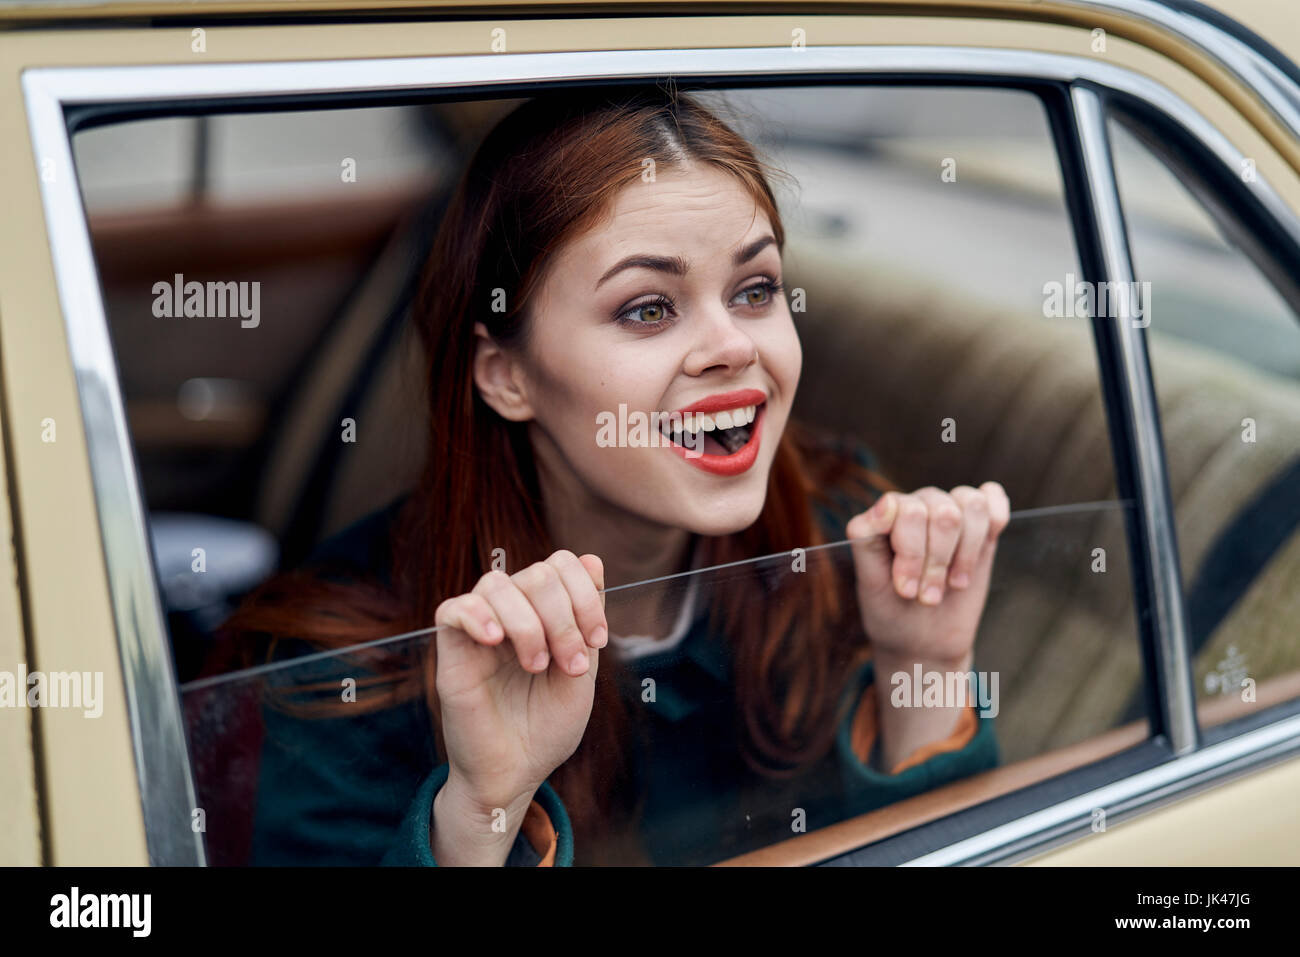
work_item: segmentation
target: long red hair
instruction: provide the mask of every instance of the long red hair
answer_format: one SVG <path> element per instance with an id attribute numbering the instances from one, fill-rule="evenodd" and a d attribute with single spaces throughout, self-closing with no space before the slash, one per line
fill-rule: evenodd
<path id="1" fill-rule="evenodd" d="M 251 596 L 222 630 L 228 634 L 303 638 L 326 650 L 432 624 L 438 603 L 472 589 L 500 547 L 516 571 L 564 546 L 549 538 L 533 455 L 524 425 L 500 418 L 479 396 L 472 375 L 476 322 L 505 345 L 527 333 L 526 309 L 551 258 L 566 241 L 594 223 L 621 189 L 641 177 L 648 159 L 661 171 L 689 162 L 709 164 L 738 178 L 770 221 L 780 248 L 785 237 L 766 167 L 747 142 L 718 117 L 669 85 L 548 94 L 522 104 L 491 130 L 462 176 L 435 239 L 413 312 L 428 360 L 427 463 L 394 528 L 390 583 L 326 581 L 306 569 L 274 579 Z M 711 608 L 712 625 L 731 642 L 741 753 L 752 768 L 771 777 L 793 775 L 829 751 L 840 718 L 843 684 L 866 653 L 859 627 L 848 626 L 852 602 L 830 562 L 809 561 L 806 573 L 784 575 L 767 603 L 742 588 L 721 596 Z M 632 725 L 616 684 L 617 662 L 605 654 L 598 675 L 594 713 L 578 751 L 550 778 L 571 813 L 579 850 L 635 803 L 623 757 Z M 814 518 L 814 502 L 836 464 L 801 442 L 792 426 L 778 444 L 763 510 L 755 524 L 733 535 L 703 540 L 706 564 L 715 565 L 820 544 L 824 539 Z M 376 656 L 377 677 L 358 710 L 372 710 L 423 695 L 433 718 L 439 754 L 443 754 L 432 640 L 416 659 L 396 652 Z M 864 493 L 886 484 L 840 468 Z M 356 703 L 322 710 L 357 714 Z"/>

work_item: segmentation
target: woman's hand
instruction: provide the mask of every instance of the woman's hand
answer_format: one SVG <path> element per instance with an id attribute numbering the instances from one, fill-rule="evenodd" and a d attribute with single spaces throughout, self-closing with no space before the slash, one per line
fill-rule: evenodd
<path id="1" fill-rule="evenodd" d="M 851 539 L 857 579 L 857 592 L 864 626 L 875 654 L 957 665 L 970 659 L 976 631 L 987 595 L 998 537 L 1009 522 L 1009 499 L 1000 484 L 988 481 L 978 489 L 962 485 L 947 493 L 931 486 L 909 494 L 888 491 L 868 510 L 854 517 L 845 529 Z"/>
<path id="2" fill-rule="evenodd" d="M 988 481 L 977 489 L 962 485 L 947 493 L 929 486 L 910 494 L 887 492 L 868 510 L 852 518 L 847 527 L 855 563 L 858 601 L 864 627 L 871 643 L 876 676 L 882 769 L 891 769 L 925 745 L 946 738 L 957 723 L 964 706 L 952 701 L 933 708 L 894 707 L 890 691 L 895 673 L 912 675 L 918 663 L 925 673 L 951 674 L 972 670 L 974 639 L 987 596 L 998 537 L 1009 522 L 1009 499 L 1000 484 Z"/>
<path id="3" fill-rule="evenodd" d="M 439 863 L 503 863 L 533 794 L 545 779 L 578 748 L 593 707 L 598 651 L 609 639 L 603 596 L 603 564 L 597 556 L 561 551 L 510 576 L 497 570 L 482 577 L 471 592 L 443 602 L 436 612 L 437 637 L 436 683 L 450 772 L 434 803 L 434 854 Z"/>

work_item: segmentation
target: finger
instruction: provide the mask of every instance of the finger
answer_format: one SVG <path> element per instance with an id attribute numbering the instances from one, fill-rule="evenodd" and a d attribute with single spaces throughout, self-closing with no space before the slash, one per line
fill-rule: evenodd
<path id="1" fill-rule="evenodd" d="M 962 511 L 950 494 L 936 488 L 930 487 L 919 490 L 916 494 L 926 505 L 928 526 L 927 531 L 927 551 L 919 598 L 923 604 L 936 605 L 940 603 L 946 590 L 950 564 L 955 554 L 962 529 L 963 521 Z"/>
<path id="2" fill-rule="evenodd" d="M 605 583 L 603 561 L 597 556 L 593 554 L 584 554 L 578 558 L 591 577 L 600 597 L 603 609 L 605 605 Z"/>
<path id="3" fill-rule="evenodd" d="M 923 501 L 914 494 L 899 495 L 897 517 L 890 535 L 890 544 L 894 552 L 893 581 L 895 589 L 902 598 L 913 599 L 919 595 L 922 575 L 924 571 L 928 528 L 928 511 Z"/>
<path id="4" fill-rule="evenodd" d="M 1010 516 L 1010 506 L 1009 497 L 1000 483 L 993 481 L 982 483 L 979 489 L 985 496 L 989 504 L 989 544 L 993 544 L 1009 524 Z"/>
<path id="5" fill-rule="evenodd" d="M 541 620 L 528 599 L 509 576 L 500 571 L 493 571 L 482 577 L 473 591 L 482 596 L 492 607 L 513 647 L 522 669 L 532 673 L 541 673 L 547 669 L 550 657 L 547 646 L 545 631 Z"/>
<path id="6" fill-rule="evenodd" d="M 606 589 L 603 560 L 593 554 L 584 554 L 578 558 L 592 579 L 601 603 L 602 615 L 606 607 Z M 606 644 L 608 640 L 608 622 L 605 618 L 606 636 Z M 603 644 L 597 647 L 603 647 Z"/>
<path id="7" fill-rule="evenodd" d="M 505 636 L 504 630 L 491 606 L 482 596 L 471 592 L 445 601 L 440 605 L 435 613 L 435 626 L 459 629 L 477 643 L 490 646 L 499 644 Z"/>
<path id="8" fill-rule="evenodd" d="M 546 560 L 559 572 L 562 583 L 568 592 L 575 620 L 587 644 L 593 648 L 603 647 L 608 637 L 608 630 L 602 601 L 592 576 L 582 562 L 571 551 L 559 550 Z"/>
<path id="9" fill-rule="evenodd" d="M 950 567 L 949 583 L 953 588 L 962 589 L 969 587 L 989 532 L 989 505 L 985 494 L 969 486 L 960 486 L 952 490 L 951 495 L 962 511 L 962 529 L 957 549 Z"/>
<path id="10" fill-rule="evenodd" d="M 872 591 L 883 589 L 889 584 L 893 552 L 889 542 L 889 537 L 898 513 L 898 495 L 887 491 L 867 510 L 853 517 L 846 526 L 846 535 L 852 541 L 851 548 L 859 582 Z"/>
<path id="11" fill-rule="evenodd" d="M 589 667 L 589 658 L 582 633 L 578 627 L 570 597 L 557 569 L 547 562 L 537 562 L 511 577 L 526 596 L 540 618 L 545 632 L 545 639 L 551 656 L 565 673 L 574 676 L 585 674 Z"/>

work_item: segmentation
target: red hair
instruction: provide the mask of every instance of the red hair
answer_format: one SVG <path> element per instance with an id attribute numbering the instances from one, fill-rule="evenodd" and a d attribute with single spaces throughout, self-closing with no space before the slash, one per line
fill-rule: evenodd
<path id="1" fill-rule="evenodd" d="M 770 221 L 779 247 L 785 245 L 783 228 L 764 165 L 746 141 L 710 111 L 673 88 L 641 87 L 540 96 L 515 109 L 487 135 L 464 174 L 437 233 L 413 313 L 427 355 L 428 408 L 427 463 L 395 526 L 390 585 L 327 582 L 304 570 L 274 580 L 258 590 L 226 624 L 224 632 L 303 638 L 330 650 L 430 624 L 442 600 L 469 591 L 489 568 L 492 550 L 503 547 L 514 571 L 548 556 L 559 546 L 548 536 L 537 472 L 524 425 L 500 418 L 481 398 L 473 381 L 474 327 L 480 321 L 500 344 L 518 341 L 528 333 L 527 308 L 552 257 L 565 242 L 595 223 L 621 189 L 640 178 L 648 158 L 661 170 L 691 162 L 708 164 L 738 178 Z M 742 752 L 749 766 L 768 776 L 793 775 L 829 751 L 839 719 L 843 685 L 867 652 L 842 581 L 829 562 L 809 562 L 805 574 L 784 575 L 766 604 L 739 590 L 723 596 L 710 610 L 712 627 L 730 639 Z M 579 849 L 633 803 L 623 759 L 632 725 L 616 684 L 617 662 L 606 654 L 599 669 L 594 712 L 580 747 L 549 779 L 569 808 Z M 703 540 L 706 564 L 720 564 L 822 543 L 812 503 L 827 475 L 812 466 L 825 459 L 799 441 L 792 426 L 778 443 L 762 514 L 741 533 Z M 444 754 L 435 689 L 434 642 L 428 641 L 418 661 L 397 653 L 377 656 L 377 678 L 361 711 L 424 696 L 433 717 L 439 754 Z M 506 310 L 494 312 L 503 290 Z"/>

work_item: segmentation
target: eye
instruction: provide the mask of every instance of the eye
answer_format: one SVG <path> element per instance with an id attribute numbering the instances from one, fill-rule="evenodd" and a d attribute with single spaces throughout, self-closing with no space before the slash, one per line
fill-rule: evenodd
<path id="1" fill-rule="evenodd" d="M 768 305 L 775 296 L 781 292 L 782 284 L 777 280 L 765 276 L 762 281 L 750 286 L 743 290 L 732 300 L 733 304 L 746 305 L 752 308 L 757 308 Z"/>
<path id="2" fill-rule="evenodd" d="M 666 297 L 660 296 L 655 299 L 632 306 L 619 313 L 615 318 L 621 324 L 629 326 L 648 327 L 656 327 L 669 321 L 673 305 L 672 301 Z"/>

